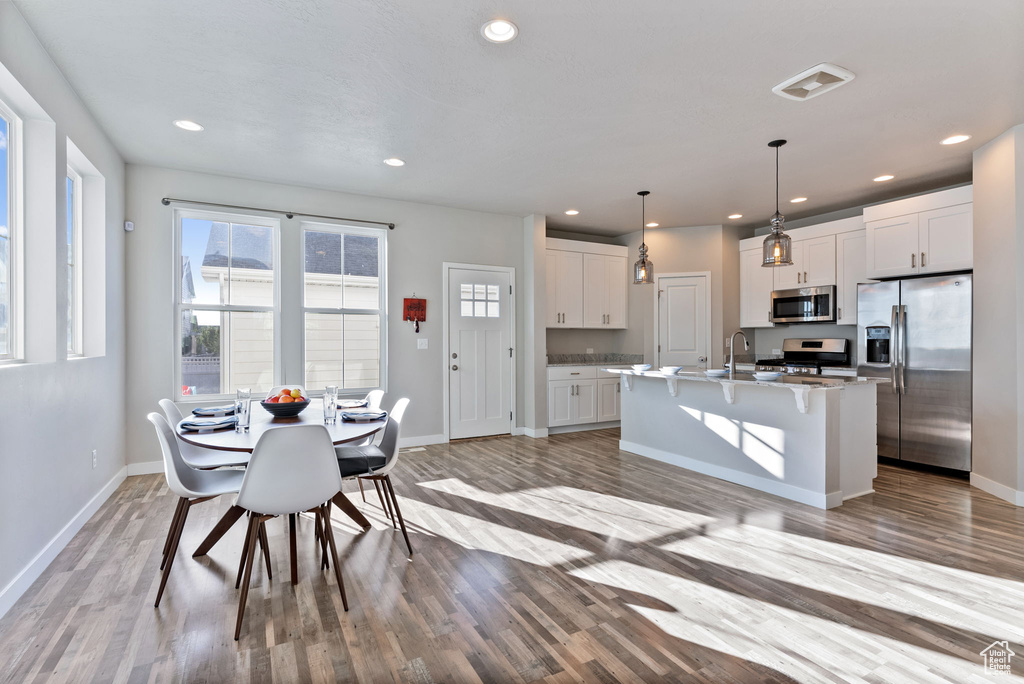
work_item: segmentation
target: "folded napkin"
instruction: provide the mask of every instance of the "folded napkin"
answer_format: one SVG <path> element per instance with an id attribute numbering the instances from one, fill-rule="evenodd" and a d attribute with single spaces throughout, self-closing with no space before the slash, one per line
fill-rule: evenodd
<path id="1" fill-rule="evenodd" d="M 342 421 L 357 422 L 363 422 L 378 421 L 387 417 L 387 411 L 380 411 L 365 410 L 361 411 L 343 411 L 341 415 Z"/>
<path id="2" fill-rule="evenodd" d="M 365 398 L 360 400 L 339 400 L 337 405 L 339 409 L 354 409 L 368 406 L 368 402 Z"/>
<path id="3" fill-rule="evenodd" d="M 224 416 L 226 417 L 204 418 L 193 418 L 182 421 L 179 425 L 182 429 L 193 431 L 219 429 L 234 426 L 238 419 L 234 416 Z"/>
<path id="4" fill-rule="evenodd" d="M 227 405 L 208 407 L 201 407 L 193 409 L 192 413 L 196 416 L 220 416 L 233 414 L 235 410 L 235 404 L 229 404 Z"/>

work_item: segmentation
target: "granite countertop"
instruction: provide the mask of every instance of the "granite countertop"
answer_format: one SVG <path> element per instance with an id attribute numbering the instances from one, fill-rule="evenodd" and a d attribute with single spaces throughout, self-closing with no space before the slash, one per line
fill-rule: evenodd
<path id="1" fill-rule="evenodd" d="M 547 354 L 547 363 L 548 367 L 559 366 L 615 366 L 619 365 L 626 366 L 643 363 L 643 354 L 607 353 L 595 353 L 593 354 Z"/>
<path id="2" fill-rule="evenodd" d="M 658 371 L 638 371 L 608 368 L 609 372 L 635 376 L 696 382 L 730 383 L 779 387 L 783 386 L 791 388 L 802 387 L 809 389 L 841 389 L 845 386 L 888 383 L 889 379 L 885 378 L 847 377 L 831 377 L 796 375 L 783 375 L 776 380 L 758 380 L 750 373 L 738 372 L 720 377 L 707 376 L 701 371 L 686 368 L 678 374 L 669 374 Z"/>

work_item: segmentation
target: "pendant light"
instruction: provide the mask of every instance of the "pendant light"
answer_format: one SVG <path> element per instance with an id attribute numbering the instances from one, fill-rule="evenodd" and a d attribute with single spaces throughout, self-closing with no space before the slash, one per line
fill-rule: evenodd
<path id="1" fill-rule="evenodd" d="M 645 243 L 645 229 L 646 225 L 645 216 L 645 197 L 651 193 L 648 191 L 641 191 L 637 193 L 642 199 L 642 219 L 641 223 L 642 231 L 642 238 L 639 250 L 639 260 L 635 263 L 634 270 L 634 284 L 653 284 L 653 263 L 647 259 L 647 247 Z"/>
<path id="2" fill-rule="evenodd" d="M 771 231 L 766 237 L 763 243 L 763 267 L 776 267 L 793 265 L 792 256 L 792 239 L 783 232 L 784 217 L 779 210 L 779 148 L 788 142 L 784 140 L 775 140 L 767 144 L 776 150 L 776 211 L 770 221 L 771 225 Z"/>

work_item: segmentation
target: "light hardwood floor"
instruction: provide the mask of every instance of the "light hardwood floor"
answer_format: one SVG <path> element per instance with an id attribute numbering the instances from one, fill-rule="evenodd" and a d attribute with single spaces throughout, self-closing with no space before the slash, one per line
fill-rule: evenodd
<path id="1" fill-rule="evenodd" d="M 242 542 L 239 525 L 206 558 L 191 559 L 191 553 L 230 501 L 209 502 L 193 508 L 161 608 L 153 609 L 162 542 L 175 502 L 158 475 L 129 478 L 0 623 L 0 681 L 239 682 L 243 681 L 446 682 L 983 682 L 1019 680 L 985 676 L 979 652 L 992 642 L 1006 640 L 1018 655 L 1013 672 L 1024 674 L 1024 512 L 958 480 L 881 466 L 875 492 L 828 513 L 618 451 L 616 430 L 533 439 L 522 437 L 465 442 L 406 453 L 393 475 L 416 552 L 410 560 L 401 537 L 383 515 L 371 486 L 365 505 L 350 491 L 375 528 L 362 534 L 346 519 L 335 519 L 351 611 L 344 613 L 332 573 L 319 571 L 311 520 L 300 522 L 300 585 L 290 585 L 285 522 L 269 521 L 274 580 L 257 564 L 241 641 L 231 640 L 237 597 L 233 582 Z"/>

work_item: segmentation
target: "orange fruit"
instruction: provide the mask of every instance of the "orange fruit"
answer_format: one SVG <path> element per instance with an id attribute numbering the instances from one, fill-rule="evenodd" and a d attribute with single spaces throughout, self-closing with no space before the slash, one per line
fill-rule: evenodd
<path id="1" fill-rule="evenodd" d="M 279 398 L 279 403 L 292 403 L 296 400 L 290 396 L 283 396 Z"/>

